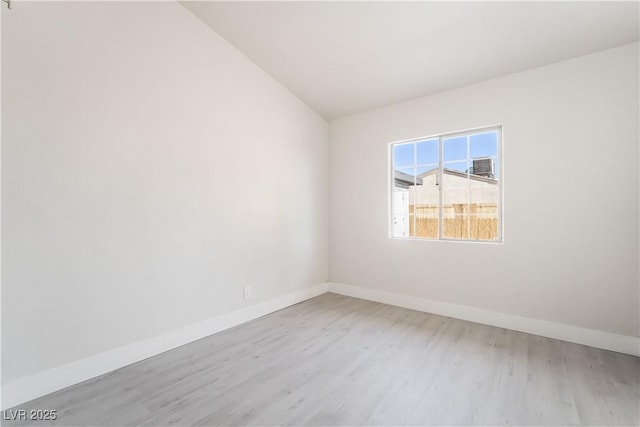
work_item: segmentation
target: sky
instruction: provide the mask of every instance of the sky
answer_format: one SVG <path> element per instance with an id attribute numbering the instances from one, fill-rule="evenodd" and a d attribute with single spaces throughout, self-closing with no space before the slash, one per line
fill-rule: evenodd
<path id="1" fill-rule="evenodd" d="M 473 158 L 490 156 L 494 158 L 496 178 L 498 174 L 498 168 L 497 156 L 498 150 L 497 135 L 495 131 L 484 133 L 447 138 L 443 139 L 443 164 L 445 168 L 457 170 L 464 172 L 471 166 Z M 393 144 L 393 150 L 394 168 L 410 175 L 419 175 L 427 171 L 438 167 L 438 138 L 412 142 Z"/>

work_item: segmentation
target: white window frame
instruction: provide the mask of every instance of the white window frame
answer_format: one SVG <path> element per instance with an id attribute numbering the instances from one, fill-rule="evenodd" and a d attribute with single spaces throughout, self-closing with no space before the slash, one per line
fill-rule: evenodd
<path id="1" fill-rule="evenodd" d="M 483 243 L 500 244 L 504 243 L 504 183 L 503 128 L 502 124 L 494 125 L 443 133 L 406 140 L 395 141 L 388 144 L 389 173 L 388 198 L 388 237 L 395 240 L 438 241 L 472 243 Z M 444 223 L 443 184 L 438 187 L 439 197 L 438 238 L 393 236 L 393 209 L 392 202 L 395 183 L 394 154 L 394 146 L 398 144 L 416 143 L 429 140 L 438 139 L 438 167 L 437 178 L 438 182 L 443 183 L 443 171 L 444 167 L 443 152 L 443 140 L 463 136 L 469 137 L 487 132 L 497 132 L 497 160 L 499 175 L 497 179 L 498 191 L 498 238 L 494 240 L 446 238 L 443 232 Z M 413 168 L 417 168 L 418 164 L 414 154 Z M 466 159 L 469 160 L 469 152 Z M 469 143 L 466 148 L 469 150 Z"/>

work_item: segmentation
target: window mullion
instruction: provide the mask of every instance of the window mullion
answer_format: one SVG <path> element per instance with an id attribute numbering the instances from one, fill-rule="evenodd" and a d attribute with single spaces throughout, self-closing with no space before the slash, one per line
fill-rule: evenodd
<path id="1" fill-rule="evenodd" d="M 439 165 L 437 175 L 437 179 L 439 190 L 439 219 L 438 223 L 439 227 L 438 234 L 438 239 L 443 239 L 444 221 L 443 196 L 444 179 L 443 170 L 443 139 L 441 135 L 438 139 L 439 161 Z"/>
<path id="2" fill-rule="evenodd" d="M 466 239 L 471 241 L 471 219 L 470 186 L 471 185 L 470 178 L 470 169 L 472 165 L 470 153 L 470 139 L 469 135 L 466 136 L 467 152 L 467 181 L 466 214 L 467 231 L 467 235 Z"/>

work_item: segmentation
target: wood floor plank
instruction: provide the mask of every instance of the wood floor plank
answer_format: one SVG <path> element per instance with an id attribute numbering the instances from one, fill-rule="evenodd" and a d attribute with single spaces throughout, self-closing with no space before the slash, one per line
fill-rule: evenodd
<path id="1" fill-rule="evenodd" d="M 636 425 L 640 423 L 640 358 L 527 334 L 332 294 L 323 295 L 176 349 L 38 399 L 11 409 L 57 409 L 58 420 L 36 422 L 3 420 L 2 425 L 111 426 L 306 425 L 310 426 L 383 425 Z"/>

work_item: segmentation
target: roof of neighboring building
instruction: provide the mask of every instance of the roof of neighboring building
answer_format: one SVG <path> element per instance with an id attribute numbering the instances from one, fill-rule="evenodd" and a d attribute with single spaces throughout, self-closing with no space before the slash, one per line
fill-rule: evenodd
<path id="1" fill-rule="evenodd" d="M 415 176 L 395 170 L 394 179 L 394 183 L 396 187 L 406 189 L 413 185 L 423 185 L 423 179 L 438 172 L 438 168 L 434 168 L 419 175 Z M 443 168 L 443 172 L 449 175 L 457 176 L 463 178 L 467 178 L 467 175 L 471 180 L 493 184 L 497 184 L 497 179 L 467 173 L 456 170 L 445 168 Z"/>
<path id="2" fill-rule="evenodd" d="M 468 177 L 473 180 L 493 184 L 497 184 L 497 179 L 478 175 L 473 174 L 469 174 L 456 170 L 445 168 L 443 168 L 443 172 L 451 175 L 458 176 L 464 178 Z M 438 171 L 437 167 L 417 176 L 416 178 L 420 178 L 422 184 L 422 179 L 428 176 L 432 175 Z"/>
<path id="3" fill-rule="evenodd" d="M 406 189 L 410 186 L 415 185 L 422 185 L 423 181 L 421 177 L 408 174 L 395 170 L 394 180 L 396 188 L 397 187 Z"/>

